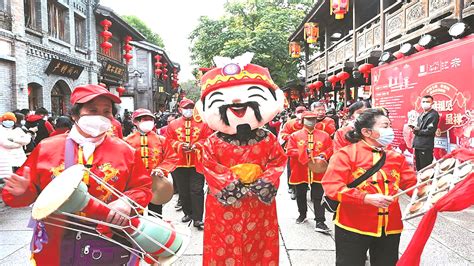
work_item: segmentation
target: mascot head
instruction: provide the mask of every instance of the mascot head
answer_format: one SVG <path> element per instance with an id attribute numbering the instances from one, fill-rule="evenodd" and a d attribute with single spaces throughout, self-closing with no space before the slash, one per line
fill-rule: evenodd
<path id="1" fill-rule="evenodd" d="M 247 53 L 234 59 L 218 57 L 214 58 L 217 67 L 204 74 L 201 79 L 201 99 L 196 105 L 204 121 L 214 130 L 231 135 L 247 132 L 262 126 L 271 121 L 276 114 L 283 110 L 284 100 L 284 94 L 273 81 L 267 69 L 257 65 L 250 64 L 253 54 Z"/>

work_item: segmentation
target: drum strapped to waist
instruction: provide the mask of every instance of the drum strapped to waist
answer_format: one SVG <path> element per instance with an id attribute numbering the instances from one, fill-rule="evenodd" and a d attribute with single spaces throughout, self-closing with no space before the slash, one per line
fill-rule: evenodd
<path id="1" fill-rule="evenodd" d="M 84 229 L 93 229 L 97 232 L 96 236 L 116 244 L 126 249 L 138 257 L 150 263 L 169 264 L 177 260 L 184 252 L 190 240 L 190 229 L 177 222 L 162 221 L 160 215 L 148 210 L 149 216 L 143 216 L 144 208 L 121 192 L 105 182 L 99 177 L 87 169 L 82 165 L 78 164 L 68 168 L 50 182 L 39 195 L 32 208 L 32 217 L 37 220 L 49 219 L 44 223 L 79 232 L 86 232 L 76 228 L 81 225 Z M 131 215 L 126 215 L 102 202 L 88 193 L 88 187 L 81 181 L 85 171 L 100 185 L 131 207 Z M 127 221 L 126 225 L 120 226 L 106 222 L 106 218 L 112 210 L 124 217 Z M 121 244 L 112 238 L 110 232 L 117 233 L 124 237 L 130 242 L 131 246 Z M 75 227 L 67 226 L 72 224 L 71 219 L 66 219 L 54 214 L 61 214 L 84 223 L 74 223 Z M 92 225 L 96 225 L 95 229 Z M 86 215 L 76 214 L 81 213 Z"/>
<path id="2" fill-rule="evenodd" d="M 325 162 L 327 161 L 323 159 L 311 158 L 313 159 L 308 162 L 308 167 L 310 171 L 317 174 L 324 173 L 325 173 L 328 166 L 328 162 Z"/>

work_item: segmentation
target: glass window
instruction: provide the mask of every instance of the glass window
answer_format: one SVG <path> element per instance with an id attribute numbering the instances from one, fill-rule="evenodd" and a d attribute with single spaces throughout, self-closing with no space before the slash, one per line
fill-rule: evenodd
<path id="1" fill-rule="evenodd" d="M 48 25 L 49 27 L 48 32 L 50 36 L 64 41 L 68 41 L 66 22 L 67 14 L 67 9 L 61 6 L 55 1 L 49 0 L 48 3 Z"/>
<path id="2" fill-rule="evenodd" d="M 87 47 L 86 46 L 85 21 L 85 19 L 77 15 L 75 15 L 75 43 L 76 47 L 83 48 Z"/>
<path id="3" fill-rule="evenodd" d="M 30 29 L 39 30 L 38 16 L 37 9 L 36 1 L 34 0 L 24 0 L 24 8 L 25 26 Z"/>

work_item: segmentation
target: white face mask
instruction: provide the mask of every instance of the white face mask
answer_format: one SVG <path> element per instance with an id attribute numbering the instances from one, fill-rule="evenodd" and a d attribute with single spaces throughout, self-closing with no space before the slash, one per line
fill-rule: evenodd
<path id="1" fill-rule="evenodd" d="M 26 121 L 25 120 L 21 120 L 20 123 L 23 127 L 26 123 Z"/>
<path id="2" fill-rule="evenodd" d="M 420 106 L 424 109 L 422 110 L 429 110 L 431 107 L 431 103 L 428 103 L 424 102 L 420 104 L 422 105 Z"/>
<path id="3" fill-rule="evenodd" d="M 183 109 L 182 112 L 183 116 L 187 118 L 190 118 L 193 114 L 193 109 Z"/>
<path id="4" fill-rule="evenodd" d="M 378 143 L 385 147 L 392 143 L 395 137 L 394 132 L 392 128 L 379 128 L 378 131 L 380 135 L 376 140 Z"/>
<path id="5" fill-rule="evenodd" d="M 12 128 L 14 126 L 15 122 L 11 120 L 6 120 L 2 122 L 2 125 L 6 128 Z"/>
<path id="6" fill-rule="evenodd" d="M 83 131 L 89 135 L 93 137 L 96 137 L 108 131 L 111 127 L 111 121 L 107 118 L 103 116 L 97 115 L 89 115 L 87 116 L 83 116 L 78 120 L 77 124 L 80 128 Z"/>
<path id="7" fill-rule="evenodd" d="M 296 118 L 299 120 L 301 120 L 302 116 L 302 113 L 298 113 L 297 115 L 296 113 Z"/>
<path id="8" fill-rule="evenodd" d="M 143 121 L 138 124 L 138 128 L 144 133 L 148 133 L 149 132 L 153 129 L 155 124 L 154 125 L 154 121 Z"/>

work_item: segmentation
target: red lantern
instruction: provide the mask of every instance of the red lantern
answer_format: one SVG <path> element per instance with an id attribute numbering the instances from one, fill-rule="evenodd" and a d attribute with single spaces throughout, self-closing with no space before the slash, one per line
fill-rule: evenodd
<path id="1" fill-rule="evenodd" d="M 132 46 L 128 43 L 132 40 L 132 37 L 130 36 L 126 36 L 124 40 L 125 43 L 124 48 L 125 52 L 124 56 L 123 56 L 126 61 L 127 65 L 133 57 L 129 52 L 132 50 Z"/>
<path id="2" fill-rule="evenodd" d="M 119 94 L 120 96 L 125 92 L 125 88 L 121 86 L 120 86 L 116 88 L 116 90 Z"/>
<path id="3" fill-rule="evenodd" d="M 319 91 L 324 84 L 323 82 L 318 80 L 319 81 L 317 81 L 314 83 L 315 89 Z"/>
<path id="4" fill-rule="evenodd" d="M 351 75 L 347 72 L 343 71 L 337 74 L 337 78 L 338 78 L 342 86 L 344 86 L 345 82 L 350 76 Z"/>
<path id="5" fill-rule="evenodd" d="M 163 80 L 167 80 L 168 79 L 168 75 L 167 74 L 163 74 L 163 78 L 162 76 Z"/>
<path id="6" fill-rule="evenodd" d="M 343 19 L 345 14 L 347 14 L 349 10 L 349 0 L 331 0 L 330 3 L 330 15 L 335 14 L 335 18 L 338 19 Z"/>
<path id="7" fill-rule="evenodd" d="M 99 34 L 102 36 L 103 40 L 103 41 L 100 45 L 104 52 L 104 53 L 108 53 L 111 48 L 112 48 L 113 44 L 107 41 L 114 35 L 109 31 L 108 31 L 110 27 L 112 24 L 112 22 L 106 19 L 105 19 L 101 21 L 100 24 L 103 28 L 103 31 Z"/>
<path id="8" fill-rule="evenodd" d="M 359 72 L 361 72 L 366 80 L 366 84 L 368 82 L 368 78 L 372 68 L 374 67 L 374 65 L 369 63 L 364 63 L 358 67 Z"/>
<path id="9" fill-rule="evenodd" d="M 159 69 L 155 69 L 155 73 L 158 77 L 159 76 L 162 74 L 162 70 L 158 68 Z"/>
<path id="10" fill-rule="evenodd" d="M 328 81 L 332 84 L 332 88 L 334 89 L 336 84 L 339 80 L 337 76 L 336 75 L 332 75 L 328 77 Z"/>
<path id="11" fill-rule="evenodd" d="M 125 53 L 127 54 L 123 54 L 125 55 L 123 56 L 127 63 L 127 65 L 132 58 L 133 58 L 133 55 L 129 53 Z"/>
<path id="12" fill-rule="evenodd" d="M 304 24 L 304 38 L 308 44 L 316 43 L 319 37 L 319 28 L 317 23 L 311 22 L 309 22 Z"/>
<path id="13" fill-rule="evenodd" d="M 293 58 L 298 58 L 300 57 L 301 49 L 300 44 L 297 42 L 290 42 L 289 45 L 289 53 L 292 59 Z"/>

